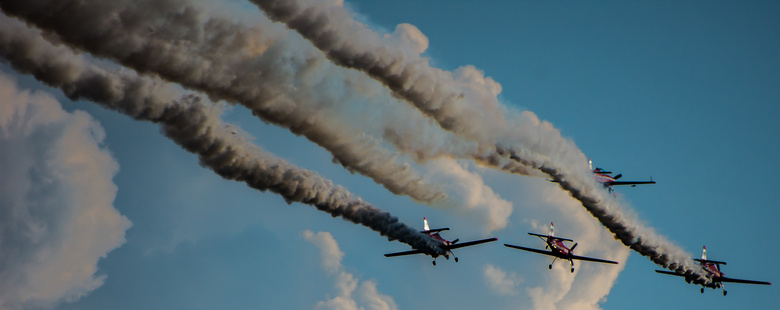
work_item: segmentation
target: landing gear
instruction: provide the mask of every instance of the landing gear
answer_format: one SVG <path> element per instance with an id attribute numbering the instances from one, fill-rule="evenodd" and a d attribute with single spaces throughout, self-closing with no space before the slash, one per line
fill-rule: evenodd
<path id="1" fill-rule="evenodd" d="M 574 271 L 574 267 L 573 267 L 570 269 L 571 273 L 575 272 Z"/>
<path id="2" fill-rule="evenodd" d="M 458 258 L 456 257 L 454 257 L 455 262 L 457 263 L 458 262 Z"/>
<path id="3" fill-rule="evenodd" d="M 727 295 L 727 291 L 724 290 L 723 292 L 723 296 L 726 296 Z"/>
<path id="4" fill-rule="evenodd" d="M 549 266 L 548 264 L 548 269 L 550 269 L 551 271 L 552 265 L 551 263 Z"/>
<path id="5" fill-rule="evenodd" d="M 704 288 L 701 288 L 700 291 L 703 295 L 704 292 Z"/>
<path id="6" fill-rule="evenodd" d="M 436 261 L 434 261 L 436 260 L 432 261 L 433 266 L 436 266 Z"/>

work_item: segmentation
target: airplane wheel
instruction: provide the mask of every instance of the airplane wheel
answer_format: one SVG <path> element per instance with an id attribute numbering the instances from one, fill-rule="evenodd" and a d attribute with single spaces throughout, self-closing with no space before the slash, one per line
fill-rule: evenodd
<path id="1" fill-rule="evenodd" d="M 571 271 L 572 274 L 574 272 L 574 268 L 572 266 Z"/>
<path id="2" fill-rule="evenodd" d="M 704 293 L 704 288 L 702 288 L 700 289 L 701 293 Z"/>
<path id="3" fill-rule="evenodd" d="M 550 269 L 550 271 L 552 267 L 551 263 L 549 266 L 548 264 L 548 269 Z"/>
<path id="4" fill-rule="evenodd" d="M 458 258 L 456 256 L 454 259 L 456 263 L 458 262 Z"/>
<path id="5" fill-rule="evenodd" d="M 723 292 L 723 296 L 726 296 L 727 295 L 727 291 L 724 290 Z"/>
<path id="6" fill-rule="evenodd" d="M 434 261 L 432 262 L 433 266 L 436 266 L 436 262 Z"/>

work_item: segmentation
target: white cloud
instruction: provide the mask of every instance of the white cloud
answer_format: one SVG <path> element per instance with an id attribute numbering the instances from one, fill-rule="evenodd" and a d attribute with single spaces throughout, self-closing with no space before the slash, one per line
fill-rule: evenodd
<path id="1" fill-rule="evenodd" d="M 125 242 L 125 232 L 132 224 L 112 206 L 118 188 L 111 180 L 118 170 L 118 165 L 107 150 L 100 146 L 105 135 L 101 126 L 83 111 L 66 112 L 54 98 L 47 94 L 21 91 L 9 77 L 0 75 L 0 188 L 0 304 L 0 308 L 15 309 L 26 305 L 47 306 L 60 302 L 77 300 L 103 284 L 106 275 L 97 275 L 97 260 Z"/>
<path id="2" fill-rule="evenodd" d="M 341 263 L 344 253 L 340 250 L 336 241 L 329 232 L 319 232 L 315 233 L 309 230 L 307 230 L 302 233 L 305 240 L 313 244 L 319 248 L 323 264 L 323 269 L 330 274 L 336 275 L 335 287 L 338 293 L 337 296 L 317 303 L 316 308 L 321 309 L 355 310 L 359 309 L 380 310 L 389 310 L 398 309 L 392 297 L 383 294 L 377 290 L 377 283 L 371 280 L 361 281 L 352 274 L 345 271 Z"/>
<path id="3" fill-rule="evenodd" d="M 508 273 L 497 267 L 490 264 L 486 264 L 483 273 L 486 283 L 492 290 L 494 292 L 499 295 L 519 295 L 518 286 L 523 280 L 518 275 L 513 272 Z"/>
<path id="4" fill-rule="evenodd" d="M 437 183 L 442 185 L 450 198 L 447 207 L 453 209 L 458 213 L 476 221 L 483 227 L 484 232 L 488 233 L 505 228 L 513 209 L 512 203 L 502 198 L 485 183 L 480 174 L 468 170 L 468 163 L 447 158 L 442 158 L 430 162 L 430 177 Z"/>
<path id="5" fill-rule="evenodd" d="M 333 274 L 337 272 L 342 268 L 341 261 L 344 255 L 344 254 L 340 249 L 337 242 L 329 232 L 319 232 L 315 233 L 309 230 L 303 231 L 303 236 L 305 240 L 313 244 L 319 248 L 321 252 L 323 268 L 329 273 Z"/>
<path id="6" fill-rule="evenodd" d="M 368 280 L 361 283 L 359 290 L 359 295 L 361 299 L 366 305 L 366 309 L 373 310 L 387 310 L 398 309 L 396 304 L 392 297 L 384 294 L 378 291 L 376 282 L 372 280 Z"/>

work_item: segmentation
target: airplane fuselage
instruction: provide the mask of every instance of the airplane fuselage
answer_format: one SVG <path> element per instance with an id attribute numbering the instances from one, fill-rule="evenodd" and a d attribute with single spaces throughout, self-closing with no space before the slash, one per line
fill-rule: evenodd
<path id="1" fill-rule="evenodd" d="M 437 243 L 441 246 L 447 246 L 452 245 L 452 242 L 449 241 L 440 236 L 440 234 L 436 233 L 432 234 L 429 234 L 428 236 Z"/>
<path id="2" fill-rule="evenodd" d="M 564 242 L 560 240 L 551 238 L 552 237 L 548 237 L 547 243 L 551 250 L 560 257 L 565 258 L 569 256 L 571 256 L 571 249 L 565 246 Z"/>
<path id="3" fill-rule="evenodd" d="M 605 186 L 609 186 L 608 184 L 615 181 L 616 180 L 612 177 L 608 175 L 597 173 L 595 173 L 595 177 L 597 181 Z"/>
<path id="4" fill-rule="evenodd" d="M 442 237 L 441 237 L 439 233 L 435 233 L 431 234 L 425 234 L 436 244 L 437 244 L 444 254 L 441 255 L 448 259 L 449 257 L 450 251 L 446 249 L 453 244 L 452 242 L 447 240 Z"/>
<path id="5" fill-rule="evenodd" d="M 713 288 L 718 288 L 722 287 L 721 279 L 725 277 L 725 273 L 721 272 L 716 264 L 702 262 L 701 265 L 704 271 L 708 273 L 708 277 L 713 283 L 709 286 Z"/>

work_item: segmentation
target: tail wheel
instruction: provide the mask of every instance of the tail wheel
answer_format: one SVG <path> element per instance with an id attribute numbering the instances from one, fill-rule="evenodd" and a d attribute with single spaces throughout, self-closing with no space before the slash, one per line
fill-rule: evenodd
<path id="1" fill-rule="evenodd" d="M 458 262 L 458 258 L 456 256 L 454 259 L 456 263 Z"/>
<path id="2" fill-rule="evenodd" d="M 727 291 L 724 290 L 723 292 L 723 296 L 726 296 L 727 295 Z"/>

